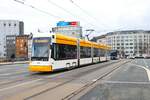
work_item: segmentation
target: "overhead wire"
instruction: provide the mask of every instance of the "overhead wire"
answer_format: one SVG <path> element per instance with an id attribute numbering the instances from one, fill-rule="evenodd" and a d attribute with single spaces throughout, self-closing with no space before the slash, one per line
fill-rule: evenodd
<path id="1" fill-rule="evenodd" d="M 87 22 L 89 21 L 84 18 L 79 17 L 68 10 L 67 10 L 61 6 L 55 3 L 50 0 L 48 0 L 48 2 L 62 10 L 69 14 L 78 19 L 80 19 L 88 24 L 92 26 L 96 26 L 95 25 L 89 22 Z"/>
<path id="2" fill-rule="evenodd" d="M 25 1 L 25 0 L 20 1 L 22 0 L 13 0 L 16 2 L 29 7 L 38 11 L 46 14 L 51 16 L 51 17 L 59 19 L 64 19 L 62 17 L 58 16 L 55 15 L 51 13 L 40 9 L 30 4 L 26 4 Z M 50 2 L 54 5 L 68 13 L 72 15 L 72 16 L 76 16 L 74 14 L 60 6 L 53 2 L 49 0 L 49 2 Z M 84 19 L 80 18 L 81 19 L 83 20 L 88 24 L 92 26 L 95 26 L 93 24 Z M 79 18 L 78 17 L 78 19 L 79 19 Z"/>
<path id="3" fill-rule="evenodd" d="M 88 23 L 89 19 L 87 20 L 84 18 L 79 17 L 74 14 L 68 10 L 67 10 L 61 6 L 59 6 L 59 5 L 55 3 L 50 0 L 48 0 L 48 2 L 57 7 L 66 12 L 74 17 L 78 19 L 80 19 L 89 25 L 93 27 L 96 26 L 98 28 L 100 28 L 99 25 L 96 25 L 90 22 L 89 21 Z M 91 17 L 89 13 L 76 4 L 76 6 L 82 10 L 82 12 L 87 13 L 85 14 Z M 92 18 L 95 19 L 96 22 L 98 20 L 96 18 Z M 105 26 L 107 26 L 103 24 L 103 28 Z M 73 1 L 72 0 L 72 2 L 73 2 Z M 102 24 L 102 23 L 101 22 L 101 24 Z"/>
<path id="4" fill-rule="evenodd" d="M 54 18 L 61 19 L 63 19 L 59 16 L 57 16 L 49 12 L 42 10 L 37 7 L 34 6 L 30 4 L 26 4 L 25 1 L 25 0 L 20 1 L 22 0 L 13 0 L 16 2 L 24 5 L 29 7 L 38 11 L 46 14 Z M 69 14 L 70 14 L 75 17 L 82 20 L 88 24 L 89 25 L 93 27 L 95 26 L 98 27 L 100 26 L 97 26 L 92 23 L 91 23 L 84 19 L 78 17 L 74 14 L 62 7 L 55 3 L 50 0 L 48 0 L 49 2 L 50 3 L 56 6 L 60 9 L 61 9 Z"/>
<path id="5" fill-rule="evenodd" d="M 69 1 L 78 8 L 85 14 L 97 22 L 98 20 L 99 24 L 101 24 L 104 28 L 107 27 L 106 29 L 108 29 L 108 27 L 111 27 L 99 21 L 96 17 L 92 16 L 91 15 L 91 14 L 81 7 L 76 3 L 72 0 Z"/>
<path id="6" fill-rule="evenodd" d="M 51 13 L 40 9 L 32 5 L 28 4 L 25 3 L 24 0 L 23 1 L 17 0 L 13 0 L 16 2 L 29 7 L 43 13 L 48 15 L 54 18 L 61 19 L 63 19 L 59 16 L 57 16 Z"/>

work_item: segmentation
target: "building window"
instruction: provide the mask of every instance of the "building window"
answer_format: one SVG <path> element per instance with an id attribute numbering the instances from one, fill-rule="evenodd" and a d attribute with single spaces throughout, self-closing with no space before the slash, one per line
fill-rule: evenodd
<path id="1" fill-rule="evenodd" d="M 130 43 L 130 45 L 133 45 L 133 43 Z"/>
<path id="2" fill-rule="evenodd" d="M 4 28 L 6 25 L 6 23 L 4 23 Z"/>
<path id="3" fill-rule="evenodd" d="M 120 49 L 120 47 L 117 47 L 117 49 Z"/>
<path id="4" fill-rule="evenodd" d="M 16 26 L 16 23 L 13 25 Z"/>
<path id="5" fill-rule="evenodd" d="M 128 53 L 128 51 L 125 52 Z"/>
<path id="6" fill-rule="evenodd" d="M 134 40 L 129 40 L 132 41 Z"/>
<path id="7" fill-rule="evenodd" d="M 133 47 L 130 47 L 130 49 L 133 49 Z"/>
<path id="8" fill-rule="evenodd" d="M 9 25 L 10 26 L 11 26 L 10 22 Z"/>

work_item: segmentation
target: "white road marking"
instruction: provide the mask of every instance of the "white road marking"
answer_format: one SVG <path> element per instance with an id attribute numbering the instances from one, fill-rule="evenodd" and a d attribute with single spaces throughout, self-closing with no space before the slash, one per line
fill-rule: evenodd
<path id="1" fill-rule="evenodd" d="M 8 70 L 9 69 L 0 69 L 0 73 L 1 72 Z"/>
<path id="2" fill-rule="evenodd" d="M 0 92 L 4 91 L 15 88 L 21 86 L 29 84 L 34 83 L 43 79 L 38 79 L 36 80 L 35 80 L 27 82 L 20 84 L 9 87 L 0 89 Z"/>
<path id="3" fill-rule="evenodd" d="M 142 68 L 147 72 L 147 75 L 150 82 L 150 70 L 147 68 L 143 66 L 135 64 L 131 64 L 136 66 Z"/>
<path id="4" fill-rule="evenodd" d="M 145 65 L 145 67 L 147 67 L 148 69 L 148 67 L 145 60 L 143 58 L 143 61 Z"/>
<path id="5" fill-rule="evenodd" d="M 4 68 L 4 67 L 0 69 L 0 71 L 1 71 L 5 70 L 3 71 L 8 70 L 16 70 L 14 69 L 18 70 L 23 69 L 27 69 L 27 67 L 19 67 L 21 68 L 17 67 L 12 67 Z"/>
<path id="6" fill-rule="evenodd" d="M 113 83 L 118 84 L 116 83 L 126 84 L 130 84 L 128 83 L 133 84 L 142 84 L 143 86 L 143 84 L 147 85 L 145 84 L 150 85 L 150 82 L 136 82 L 124 81 L 104 81 L 104 83 Z"/>
<path id="7" fill-rule="evenodd" d="M 12 75 L 12 73 L 3 73 L 5 74 L 0 74 L 0 76 L 3 76 Z"/>
<path id="8" fill-rule="evenodd" d="M 9 73 L 4 73 L 0 74 L 0 76 L 4 76 L 11 75 L 22 74 L 20 73 L 28 72 L 23 70 L 22 71 L 16 72 L 17 71 Z"/>

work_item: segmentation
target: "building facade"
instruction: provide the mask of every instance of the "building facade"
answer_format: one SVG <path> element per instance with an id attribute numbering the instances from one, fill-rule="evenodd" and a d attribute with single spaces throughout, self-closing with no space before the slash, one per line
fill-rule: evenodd
<path id="1" fill-rule="evenodd" d="M 28 42 L 29 38 L 28 40 L 29 36 L 30 35 L 19 35 L 17 36 L 16 37 L 16 43 L 15 47 L 16 49 L 16 60 L 27 60 L 28 58 Z"/>
<path id="2" fill-rule="evenodd" d="M 98 37 L 97 40 L 97 42 L 102 42 L 102 41 L 111 46 L 113 50 L 118 50 L 120 54 L 121 55 L 126 57 L 129 56 L 129 57 L 132 56 L 139 56 L 150 55 L 150 31 L 138 30 L 133 30 L 131 31 L 120 31 L 107 33 L 106 35 L 102 37 Z"/>
<path id="3" fill-rule="evenodd" d="M 24 23 L 22 21 L 14 20 L 0 20 L 0 38 L 1 36 L 0 41 L 0 59 L 6 58 L 7 54 L 6 41 L 7 41 L 6 38 L 7 35 L 23 35 L 24 33 Z"/>
<path id="4" fill-rule="evenodd" d="M 7 35 L 6 38 L 6 56 L 7 60 L 10 60 L 15 58 L 16 50 L 15 43 L 16 39 L 16 35 Z"/>

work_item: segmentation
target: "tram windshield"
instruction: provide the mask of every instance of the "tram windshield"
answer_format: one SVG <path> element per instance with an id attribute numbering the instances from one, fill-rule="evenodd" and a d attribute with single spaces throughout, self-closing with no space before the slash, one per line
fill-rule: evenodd
<path id="1" fill-rule="evenodd" d="M 49 56 L 50 42 L 50 38 L 35 38 L 33 39 L 32 50 L 32 55 L 31 60 L 34 61 L 32 60 L 37 61 L 48 61 Z"/>

